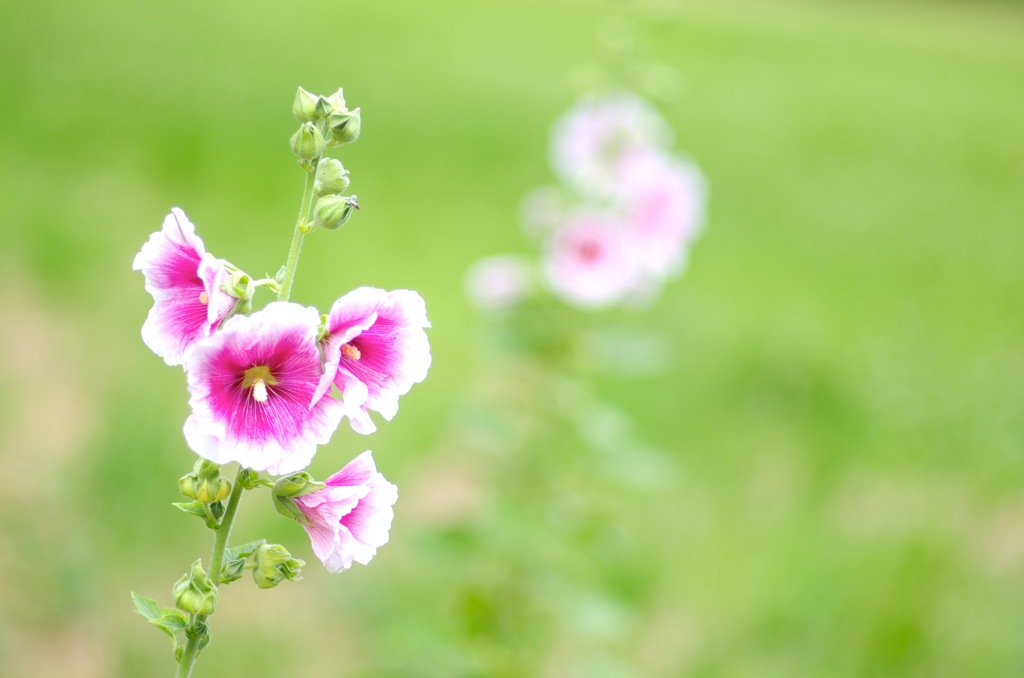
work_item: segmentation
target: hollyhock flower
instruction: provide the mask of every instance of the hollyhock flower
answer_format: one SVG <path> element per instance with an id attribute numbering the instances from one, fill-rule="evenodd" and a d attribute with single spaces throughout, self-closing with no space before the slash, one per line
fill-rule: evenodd
<path id="1" fill-rule="evenodd" d="M 309 535 L 314 552 L 329 572 L 335 573 L 349 568 L 353 561 L 366 565 L 376 553 L 377 548 L 387 543 L 394 514 L 392 506 L 397 502 L 397 487 L 376 470 L 371 451 L 366 451 L 351 461 L 341 470 L 327 479 L 325 488 L 294 498 L 294 502 L 308 522 L 304 527 Z"/>
<path id="2" fill-rule="evenodd" d="M 635 284 L 637 269 L 626 245 L 620 226 L 605 215 L 579 212 L 549 238 L 544 256 L 543 266 L 546 280 L 552 291 L 571 303 L 584 308 L 596 308 L 608 306 L 619 301 L 629 294 Z"/>
<path id="3" fill-rule="evenodd" d="M 202 240 L 195 234 L 195 227 L 179 208 L 174 208 L 164 221 L 161 231 L 153 233 L 134 259 L 133 270 L 141 270 L 145 277 L 145 289 L 154 297 L 154 303 L 142 328 L 142 337 L 145 343 L 169 365 L 183 365 L 187 351 L 194 343 L 206 338 L 229 313 L 237 300 L 221 290 L 221 282 L 228 276 L 223 262 L 206 253 Z"/>
<path id="4" fill-rule="evenodd" d="M 515 255 L 496 255 L 481 259 L 472 265 L 467 272 L 465 281 L 467 295 L 474 304 L 482 309 L 503 310 L 515 305 L 529 292 L 533 281 L 533 274 L 530 266 L 523 257 Z"/>
<path id="5" fill-rule="evenodd" d="M 297 472 L 309 465 L 317 445 L 327 443 L 344 414 L 345 405 L 333 399 L 316 395 L 322 372 L 317 339 L 320 316 L 315 309 L 287 302 L 275 302 L 250 316 L 234 316 L 209 338 L 196 344 L 188 354 L 186 366 L 192 413 L 186 422 L 184 430 L 188 444 L 199 455 L 216 463 L 238 462 L 242 466 L 279 475 Z"/>
<path id="6" fill-rule="evenodd" d="M 362 287 L 350 292 L 335 302 L 328 317 L 327 334 L 322 340 L 325 370 L 317 395 L 323 395 L 330 390 L 332 383 L 341 391 L 353 429 L 360 433 L 372 433 L 376 428 L 368 414 L 368 410 L 378 411 L 388 421 L 397 413 L 399 397 L 407 393 L 414 383 L 421 382 L 426 376 L 431 360 L 429 344 L 423 328 L 430 327 L 422 297 L 413 291 L 405 290 L 386 291 L 378 288 Z"/>
<path id="7" fill-rule="evenodd" d="M 603 197 L 616 186 L 620 159 L 634 152 L 663 151 L 671 144 L 672 133 L 667 124 L 651 106 L 641 99 L 627 93 L 616 93 L 608 95 L 593 95 L 585 98 L 568 111 L 554 126 L 551 148 L 551 160 L 554 171 L 567 183 L 588 195 Z"/>
<path id="8" fill-rule="evenodd" d="M 702 176 L 696 166 L 675 157 L 659 153 L 630 154 L 620 165 L 620 181 L 613 195 L 617 210 L 622 212 L 630 252 L 645 275 L 659 280 L 680 270 L 685 260 L 687 246 L 698 234 L 703 213 L 705 189 Z"/>

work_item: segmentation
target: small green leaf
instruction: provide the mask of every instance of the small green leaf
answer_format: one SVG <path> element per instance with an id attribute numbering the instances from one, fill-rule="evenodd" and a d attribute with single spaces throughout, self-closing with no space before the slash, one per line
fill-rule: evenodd
<path id="1" fill-rule="evenodd" d="M 131 592 L 131 596 L 136 608 L 137 612 L 149 620 L 152 620 L 161 617 L 164 609 L 153 599 Z"/>
<path id="2" fill-rule="evenodd" d="M 242 545 L 231 547 L 225 549 L 224 557 L 225 561 L 240 559 L 245 559 L 250 555 L 261 545 L 266 543 L 266 539 L 260 539 Z"/>
<path id="3" fill-rule="evenodd" d="M 219 524 L 212 520 L 203 503 L 199 501 L 193 502 L 173 502 L 172 505 L 188 515 L 192 515 L 201 518 L 210 529 L 217 529 Z"/>
<path id="4" fill-rule="evenodd" d="M 170 608 L 164 608 L 152 599 L 132 592 L 131 595 L 136 607 L 137 612 L 143 616 L 151 623 L 161 629 L 173 639 L 176 633 L 185 630 L 188 624 L 187 618 L 177 610 Z"/>

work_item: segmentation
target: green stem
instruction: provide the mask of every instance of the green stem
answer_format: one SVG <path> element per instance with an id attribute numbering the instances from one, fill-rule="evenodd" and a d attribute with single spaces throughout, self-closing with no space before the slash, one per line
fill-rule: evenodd
<path id="1" fill-rule="evenodd" d="M 244 468 L 239 466 L 226 509 L 220 524 L 216 532 L 209 573 L 210 578 L 215 586 L 219 586 L 224 554 L 234 519 L 244 487 L 240 481 Z M 198 634 L 194 634 L 188 638 L 178 667 L 177 678 L 186 678 L 190 676 L 199 651 L 200 640 Z M 197 625 L 206 623 L 209 615 L 197 615 L 190 627 L 194 629 Z"/>
<path id="2" fill-rule="evenodd" d="M 315 179 L 319 162 L 319 157 L 313 161 L 312 168 L 308 170 L 304 187 L 300 209 L 292 239 L 285 268 L 285 272 L 278 296 L 278 300 L 285 301 L 289 299 L 301 249 L 302 241 L 306 232 L 313 196 Z"/>

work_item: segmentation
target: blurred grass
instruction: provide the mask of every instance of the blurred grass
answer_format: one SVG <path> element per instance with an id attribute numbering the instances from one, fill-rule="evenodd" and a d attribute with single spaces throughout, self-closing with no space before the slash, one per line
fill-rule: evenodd
<path id="1" fill-rule="evenodd" d="M 601 396 L 633 415 L 641 439 L 669 452 L 668 486 L 623 490 L 606 561 L 566 558 L 559 576 L 626 602 L 628 623 L 592 600 L 589 630 L 569 637 L 548 665 L 549 675 L 836 676 L 1004 676 L 1024 673 L 1024 533 L 1023 280 L 1019 260 L 1024 247 L 1024 7 L 1009 3 L 698 2 L 643 4 L 646 49 L 684 73 L 682 96 L 662 105 L 683 149 L 703 167 L 712 189 L 708 226 L 686 274 L 648 312 L 612 314 L 612 320 L 662 331 L 672 342 L 672 364 L 655 376 L 601 379 Z M 311 10 L 236 2 L 159 5 L 113 1 L 75 5 L 48 0 L 0 6 L 0 179 L 5 199 L 0 365 L 8 386 L 0 397 L 5 479 L 0 564 L 0 661 L 6 675 L 168 675 L 171 661 L 163 640 L 130 611 L 129 588 L 160 597 L 209 539 L 167 506 L 192 459 L 179 432 L 188 407 L 181 373 L 167 369 L 137 339 L 149 302 L 130 259 L 173 204 L 185 208 L 211 250 L 253 273 L 274 272 L 285 253 L 302 182 L 287 149 L 293 88 L 344 89 L 364 114 L 363 138 L 341 154 L 364 209 L 342 232 L 308 241 L 293 298 L 322 308 L 355 285 L 415 288 L 427 298 L 435 363 L 429 379 L 404 398 L 400 416 L 369 439 L 341 431 L 314 463 L 323 476 L 369 446 L 402 493 L 391 542 L 371 565 L 331 578 L 311 564 L 304 582 L 268 593 L 228 586 L 198 674 L 491 675 L 480 629 L 492 613 L 452 592 L 462 579 L 506 585 L 456 520 L 422 517 L 455 475 L 471 509 L 494 491 L 478 485 L 482 460 L 452 448 L 452 431 L 476 375 L 487 369 L 477 321 L 462 297 L 462 271 L 481 254 L 526 248 L 515 219 L 523 192 L 547 181 L 547 128 L 574 99 L 573 72 L 595 56 L 597 33 L 620 9 L 592 2 L 325 4 Z M 253 499 L 236 532 L 304 545 L 305 536 Z M 550 556 L 544 535 L 520 535 L 512 517 L 509 537 Z M 567 481 L 567 493 L 587 498 L 594 488 Z"/>

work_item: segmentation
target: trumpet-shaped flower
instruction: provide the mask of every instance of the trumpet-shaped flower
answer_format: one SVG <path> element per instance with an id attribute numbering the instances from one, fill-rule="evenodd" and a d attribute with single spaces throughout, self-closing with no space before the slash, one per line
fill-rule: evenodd
<path id="1" fill-rule="evenodd" d="M 314 552 L 329 572 L 335 573 L 349 568 L 354 561 L 365 565 L 372 559 L 379 547 L 387 543 L 394 514 L 392 506 L 397 502 L 397 487 L 376 470 L 371 451 L 366 451 L 326 480 L 326 487 L 311 493 L 294 498 L 294 502 L 309 523 L 303 526 L 309 534 Z"/>
<path id="2" fill-rule="evenodd" d="M 375 426 L 368 413 L 369 409 L 377 411 L 388 421 L 397 413 L 399 397 L 407 393 L 412 386 L 425 378 L 431 362 L 430 348 L 424 329 L 430 326 L 422 297 L 411 290 L 386 291 L 378 288 L 362 287 L 350 292 L 335 302 L 327 319 L 327 333 L 322 340 L 325 370 L 317 395 L 323 395 L 331 389 L 332 382 L 341 391 L 353 429 L 364 434 L 374 432 Z"/>
<path id="3" fill-rule="evenodd" d="M 237 462 L 243 466 L 277 475 L 297 472 L 309 464 L 318 445 L 327 443 L 343 416 L 345 407 L 341 402 L 316 394 L 323 374 L 317 341 L 319 318 L 316 309 L 286 302 L 274 302 L 252 316 L 234 316 L 209 338 L 196 344 L 189 353 L 186 365 L 192 412 L 183 428 L 188 444 L 199 455 L 216 463 Z"/>
<path id="4" fill-rule="evenodd" d="M 625 93 L 586 97 L 568 111 L 555 125 L 551 145 L 551 161 L 554 170 L 563 180 L 585 194 L 596 197 L 603 197 L 616 187 L 621 160 L 634 152 L 662 151 L 668 148 L 672 138 L 671 129 L 655 110 L 642 99 Z"/>
<path id="5" fill-rule="evenodd" d="M 568 302 L 583 308 L 600 308 L 616 303 L 629 295 L 636 283 L 637 271 L 621 227 L 607 216 L 588 213 L 579 213 L 570 218 L 547 242 L 543 263 L 545 279 L 550 289 Z"/>
<path id="6" fill-rule="evenodd" d="M 206 338 L 229 313 L 237 300 L 220 289 L 227 274 L 224 263 L 206 252 L 202 241 L 195 233 L 195 227 L 178 207 L 165 218 L 161 230 L 152 234 L 133 261 L 133 269 L 141 271 L 145 277 L 145 288 L 154 297 L 154 303 L 142 328 L 143 341 L 169 365 L 183 365 L 188 350 L 194 343 Z"/>

